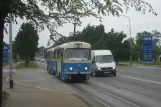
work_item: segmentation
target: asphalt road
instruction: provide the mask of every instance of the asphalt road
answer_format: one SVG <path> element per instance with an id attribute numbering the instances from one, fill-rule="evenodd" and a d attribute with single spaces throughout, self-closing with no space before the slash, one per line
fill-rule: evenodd
<path id="1" fill-rule="evenodd" d="M 56 88 L 67 91 L 71 92 L 78 93 L 85 98 L 94 105 L 100 107 L 161 107 L 161 69 L 154 67 L 145 67 L 138 66 L 140 67 L 124 68 L 117 68 L 117 76 L 115 77 L 110 76 L 104 77 L 93 77 L 86 83 L 65 83 L 46 71 L 41 69 L 38 70 L 33 72 L 29 71 L 26 72 L 16 73 L 15 78 L 19 81 L 23 83 L 40 86 L 46 88 Z M 47 66 L 43 63 L 37 63 L 40 67 L 44 68 Z"/>

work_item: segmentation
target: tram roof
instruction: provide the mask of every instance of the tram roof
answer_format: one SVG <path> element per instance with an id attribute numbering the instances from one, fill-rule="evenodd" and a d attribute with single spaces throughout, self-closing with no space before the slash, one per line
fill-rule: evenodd
<path id="1" fill-rule="evenodd" d="M 89 45 L 91 44 L 84 42 L 67 42 L 69 43 L 65 43 L 61 45 L 56 46 L 54 49 L 61 48 L 63 48 L 69 45 L 74 45 L 75 43 L 79 43 Z"/>
<path id="2" fill-rule="evenodd" d="M 56 48 L 54 47 L 55 48 L 51 48 L 47 50 L 47 52 L 52 51 Z"/>

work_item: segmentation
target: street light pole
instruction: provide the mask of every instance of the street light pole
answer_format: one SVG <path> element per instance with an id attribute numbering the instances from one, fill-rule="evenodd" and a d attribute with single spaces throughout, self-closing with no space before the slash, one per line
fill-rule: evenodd
<path id="1" fill-rule="evenodd" d="M 13 74 L 12 59 L 12 21 L 11 14 L 9 14 L 10 18 L 9 29 L 9 40 L 10 52 L 9 50 L 10 54 L 10 71 L 9 78 L 10 84 L 10 88 L 13 88 L 13 76 L 12 78 Z"/>
<path id="2" fill-rule="evenodd" d="M 77 23 L 73 23 L 74 27 L 74 30 L 73 41 L 75 37 L 76 27 Z"/>
<path id="3" fill-rule="evenodd" d="M 132 40 L 131 35 L 131 21 L 129 17 L 124 15 L 120 15 L 120 16 L 124 16 L 124 17 L 128 18 L 129 22 L 129 27 L 130 39 L 130 65 L 132 65 L 132 43 L 131 38 Z"/>

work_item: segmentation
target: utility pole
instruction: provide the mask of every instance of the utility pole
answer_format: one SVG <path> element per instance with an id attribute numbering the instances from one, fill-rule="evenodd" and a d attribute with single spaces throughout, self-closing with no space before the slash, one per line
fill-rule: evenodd
<path id="1" fill-rule="evenodd" d="M 9 76 L 10 88 L 13 88 L 13 72 L 12 59 L 12 17 L 10 13 L 10 17 L 9 30 L 9 42 L 10 50 L 9 48 L 10 52 L 9 50 L 10 56 L 10 72 Z"/>
<path id="2" fill-rule="evenodd" d="M 132 65 L 132 43 L 131 39 L 132 41 L 131 34 L 131 22 L 129 17 L 124 15 L 120 15 L 120 16 L 124 16 L 124 17 L 128 18 L 129 22 L 129 28 L 130 40 L 129 39 L 130 43 L 130 65 Z"/>
<path id="3" fill-rule="evenodd" d="M 73 23 L 74 27 L 74 30 L 73 41 L 75 38 L 76 27 L 77 23 Z"/>

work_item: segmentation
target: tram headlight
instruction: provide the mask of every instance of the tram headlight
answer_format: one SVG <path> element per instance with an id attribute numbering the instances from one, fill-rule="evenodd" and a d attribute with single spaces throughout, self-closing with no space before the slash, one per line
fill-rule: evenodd
<path id="1" fill-rule="evenodd" d="M 101 70 L 101 68 L 96 68 L 99 70 Z"/>
<path id="2" fill-rule="evenodd" d="M 71 68 L 70 66 L 70 70 L 73 70 L 72 66 Z"/>
<path id="3" fill-rule="evenodd" d="M 88 70 L 87 66 L 86 68 L 85 66 L 85 70 Z"/>

